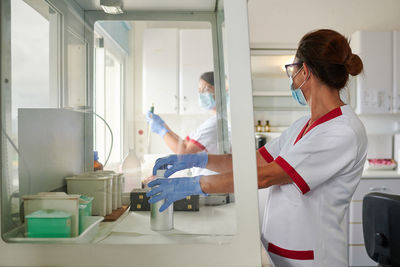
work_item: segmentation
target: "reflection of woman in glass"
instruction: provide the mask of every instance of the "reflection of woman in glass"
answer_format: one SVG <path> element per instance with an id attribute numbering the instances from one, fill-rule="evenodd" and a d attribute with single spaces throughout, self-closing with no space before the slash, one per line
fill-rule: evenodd
<path id="1" fill-rule="evenodd" d="M 271 187 L 262 223 L 261 239 L 275 266 L 284 266 L 291 267 L 348 266 L 346 217 L 351 199 L 360 180 L 367 153 L 367 138 L 364 126 L 351 107 L 341 101 L 340 92 L 348 81 L 349 75 L 356 76 L 363 70 L 363 64 L 360 58 L 352 52 L 347 39 L 342 35 L 332 30 L 318 30 L 305 35 L 301 40 L 293 63 L 285 66 L 290 83 L 290 90 L 294 98 L 300 105 L 310 105 L 310 115 L 302 117 L 294 123 L 276 139 L 271 141 L 257 151 L 258 183 L 259 188 Z M 175 201 L 190 195 L 200 194 L 233 192 L 233 179 L 231 155 L 208 155 L 204 153 L 175 155 L 157 160 L 154 169 L 166 164 L 172 165 L 165 173 L 165 178 L 176 171 L 194 166 L 214 170 L 220 174 L 181 178 L 156 179 L 148 184 L 152 189 L 147 195 L 153 197 L 148 201 L 152 203 L 165 199 L 165 203 L 159 210 L 163 210 Z"/>
<path id="2" fill-rule="evenodd" d="M 199 106 L 211 112 L 213 116 L 208 119 L 188 136 L 184 139 L 180 138 L 176 133 L 172 131 L 164 121 L 157 115 L 150 112 L 146 113 L 147 121 L 150 125 L 152 133 L 153 132 L 160 135 L 168 146 L 174 153 L 179 154 L 197 153 L 202 151 L 213 154 L 218 154 L 217 141 L 217 128 L 216 105 L 215 100 L 214 77 L 213 72 L 206 72 L 201 75 L 199 81 Z"/>

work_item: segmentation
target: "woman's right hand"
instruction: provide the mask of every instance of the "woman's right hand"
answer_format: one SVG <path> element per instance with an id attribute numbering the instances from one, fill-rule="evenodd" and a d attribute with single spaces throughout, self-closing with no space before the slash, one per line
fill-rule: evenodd
<path id="1" fill-rule="evenodd" d="M 151 131 L 161 136 L 162 138 L 168 131 L 168 130 L 165 123 L 161 118 L 160 116 L 149 111 L 148 113 L 147 111 L 146 117 L 147 123 L 150 125 Z"/>

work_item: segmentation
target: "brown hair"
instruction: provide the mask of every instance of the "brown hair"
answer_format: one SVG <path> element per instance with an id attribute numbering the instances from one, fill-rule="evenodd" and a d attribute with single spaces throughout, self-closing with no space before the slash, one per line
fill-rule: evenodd
<path id="1" fill-rule="evenodd" d="M 206 72 L 201 75 L 200 78 L 201 79 L 205 81 L 209 84 L 213 86 L 214 86 L 214 74 L 211 70 L 210 72 Z"/>
<path id="2" fill-rule="evenodd" d="M 349 75 L 356 76 L 363 70 L 363 64 L 359 56 L 353 53 L 349 45 L 349 41 L 341 34 L 335 31 L 327 29 L 321 29 L 306 34 L 300 41 L 296 54 L 296 58 L 300 61 L 304 62 L 311 70 L 311 71 L 317 78 L 330 87 L 340 90 L 346 85 Z"/>

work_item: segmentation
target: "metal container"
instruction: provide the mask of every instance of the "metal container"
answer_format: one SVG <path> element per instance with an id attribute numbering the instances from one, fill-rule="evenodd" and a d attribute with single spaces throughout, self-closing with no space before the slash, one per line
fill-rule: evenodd
<path id="1" fill-rule="evenodd" d="M 165 203 L 165 200 L 162 200 L 155 203 L 151 204 L 150 209 L 151 213 L 150 211 L 151 216 L 150 219 L 151 229 L 157 231 L 161 231 L 172 230 L 173 228 L 173 205 L 171 204 L 167 209 L 162 212 L 159 212 L 160 207 Z M 167 169 L 160 169 L 158 170 L 157 171 L 157 178 L 164 178 L 164 174 L 166 170 Z"/>

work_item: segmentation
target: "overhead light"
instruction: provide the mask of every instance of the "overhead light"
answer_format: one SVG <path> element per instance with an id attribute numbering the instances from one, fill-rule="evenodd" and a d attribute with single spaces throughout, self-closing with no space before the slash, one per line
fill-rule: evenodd
<path id="1" fill-rule="evenodd" d="M 110 14 L 121 14 L 123 13 L 122 4 L 122 0 L 100 0 L 100 4 L 103 9 L 105 13 Z"/>

